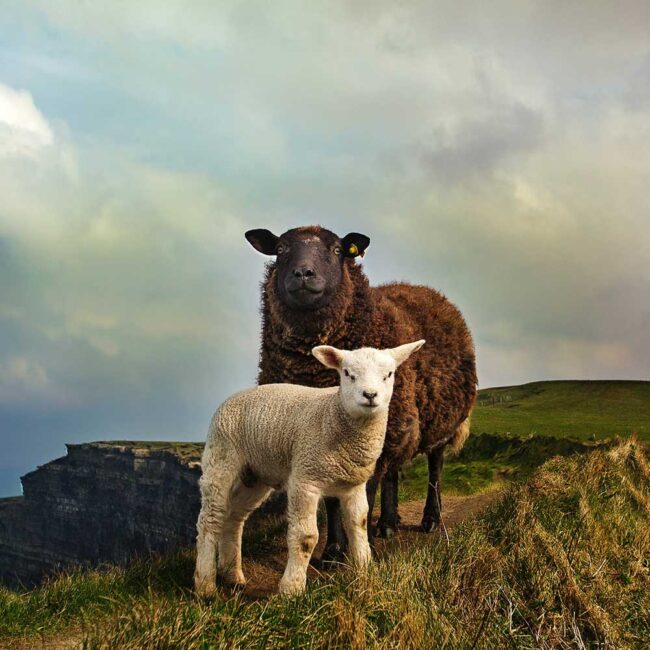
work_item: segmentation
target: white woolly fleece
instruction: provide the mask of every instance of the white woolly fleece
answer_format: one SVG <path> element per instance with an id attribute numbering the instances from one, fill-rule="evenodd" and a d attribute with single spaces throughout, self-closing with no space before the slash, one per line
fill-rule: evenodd
<path id="1" fill-rule="evenodd" d="M 201 595 L 214 593 L 216 572 L 215 552 L 218 545 L 218 570 L 228 581 L 240 584 L 245 581 L 241 568 L 241 537 L 245 519 L 269 494 L 272 488 L 286 487 L 288 498 L 288 538 L 289 560 L 280 585 L 280 593 L 295 593 L 304 590 L 308 562 L 318 538 L 316 512 L 320 496 L 337 496 L 341 502 L 344 524 L 349 541 L 351 561 L 358 566 L 365 566 L 371 558 L 367 535 L 367 501 L 364 484 L 371 476 L 384 444 L 389 405 L 396 367 L 425 342 L 420 341 L 383 351 L 366 348 L 351 352 L 321 345 L 314 349 L 314 354 L 322 363 L 339 371 L 342 385 L 336 388 L 314 388 L 288 384 L 267 384 L 235 394 L 223 403 L 212 419 L 202 460 L 201 494 L 202 507 L 198 522 L 197 555 L 195 586 Z"/>

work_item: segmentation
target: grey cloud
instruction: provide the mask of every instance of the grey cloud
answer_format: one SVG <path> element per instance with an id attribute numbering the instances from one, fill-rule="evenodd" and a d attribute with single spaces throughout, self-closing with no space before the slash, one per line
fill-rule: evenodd
<path id="1" fill-rule="evenodd" d="M 452 130 L 441 128 L 430 137 L 428 142 L 417 144 L 414 149 L 419 152 L 415 154 L 422 164 L 440 182 L 455 183 L 472 176 L 489 174 L 501 164 L 536 147 L 544 136 L 544 119 L 541 113 L 522 105 L 498 107 L 488 117 L 478 121 L 464 120 Z"/>

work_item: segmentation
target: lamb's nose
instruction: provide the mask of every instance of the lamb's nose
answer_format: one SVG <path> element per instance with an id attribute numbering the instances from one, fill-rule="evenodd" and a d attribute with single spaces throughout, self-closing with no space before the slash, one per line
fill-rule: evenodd
<path id="1" fill-rule="evenodd" d="M 371 393 L 367 391 L 363 391 L 363 396 L 367 398 L 367 399 L 371 401 L 376 397 L 378 393 L 377 392 L 373 392 Z"/>

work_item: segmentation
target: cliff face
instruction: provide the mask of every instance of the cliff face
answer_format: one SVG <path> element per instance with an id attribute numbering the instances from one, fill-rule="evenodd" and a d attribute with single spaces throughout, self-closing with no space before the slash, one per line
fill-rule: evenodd
<path id="1" fill-rule="evenodd" d="M 67 446 L 67 456 L 55 460 L 22 477 L 24 496 L 0 500 L 0 583 L 32 585 L 53 571 L 79 565 L 92 566 L 104 563 L 123 563 L 135 555 L 171 551 L 194 543 L 196 522 L 200 506 L 198 483 L 203 444 L 169 443 L 100 442 Z"/>

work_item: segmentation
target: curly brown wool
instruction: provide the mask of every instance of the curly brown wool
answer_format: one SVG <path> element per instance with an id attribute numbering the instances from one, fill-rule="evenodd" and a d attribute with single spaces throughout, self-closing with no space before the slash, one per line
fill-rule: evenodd
<path id="1" fill-rule="evenodd" d="M 277 262 L 269 263 L 262 286 L 262 313 L 263 323 L 259 383 L 287 382 L 319 387 L 337 385 L 337 375 L 322 366 L 310 353 L 315 345 L 326 344 L 345 349 L 354 349 L 365 346 L 385 348 L 420 339 L 426 339 L 426 345 L 397 371 L 384 449 L 375 469 L 377 481 L 389 473 L 395 482 L 395 511 L 397 469 L 419 453 L 428 453 L 430 470 L 435 472 L 435 463 L 442 467 L 442 451 L 447 444 L 460 449 L 468 432 L 468 420 L 476 397 L 477 383 L 474 348 L 470 332 L 459 310 L 440 293 L 425 286 L 396 283 L 372 288 L 361 266 L 351 257 L 344 260 L 341 281 L 328 304 L 318 309 L 302 312 L 288 307 L 279 299 L 276 279 Z M 422 521 L 425 530 L 438 523 L 440 501 L 437 483 L 427 502 L 430 522 Z M 327 241 L 335 234 L 314 226 L 290 231 L 315 235 Z M 382 520 L 388 505 L 382 497 Z M 391 485 L 382 488 L 388 500 Z M 397 526 L 397 513 L 390 525 Z"/>

